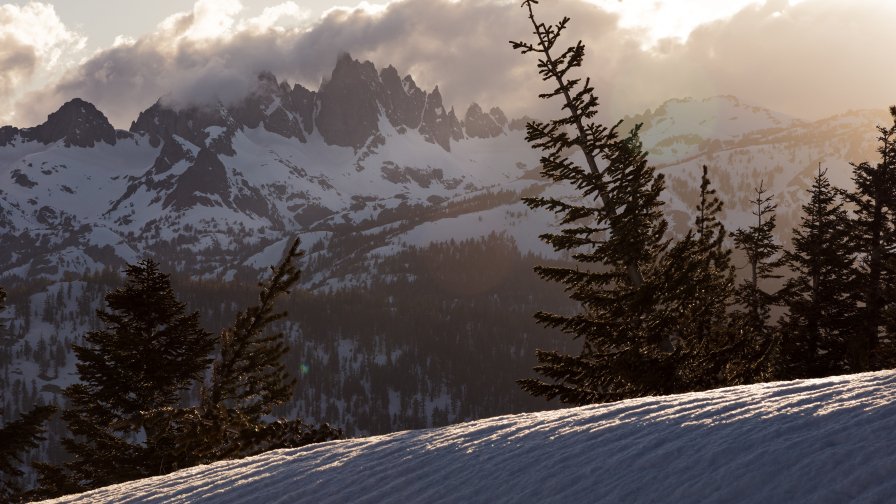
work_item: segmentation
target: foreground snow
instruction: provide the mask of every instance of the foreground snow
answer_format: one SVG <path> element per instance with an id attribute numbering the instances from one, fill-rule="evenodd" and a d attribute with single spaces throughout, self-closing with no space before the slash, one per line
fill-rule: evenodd
<path id="1" fill-rule="evenodd" d="M 896 372 L 891 371 L 806 381 L 772 383 L 667 397 L 638 399 L 613 404 L 492 418 L 438 429 L 402 432 L 384 436 L 327 443 L 298 449 L 276 451 L 251 458 L 192 468 L 169 475 L 132 482 L 58 500 L 62 502 L 202 502 L 206 503 L 485 502 L 892 502 L 896 495 Z"/>

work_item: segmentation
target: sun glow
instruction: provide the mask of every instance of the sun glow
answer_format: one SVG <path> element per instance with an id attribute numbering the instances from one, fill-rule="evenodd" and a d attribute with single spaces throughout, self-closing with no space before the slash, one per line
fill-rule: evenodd
<path id="1" fill-rule="evenodd" d="M 723 2 L 716 0 L 585 0 L 620 16 L 619 25 L 624 28 L 643 30 L 645 34 L 644 47 L 648 48 L 654 46 L 658 41 L 669 38 L 685 40 L 697 26 L 712 21 L 730 17 L 750 4 L 764 4 L 766 0 L 727 0 Z M 805 0 L 791 0 L 791 4 Z"/>

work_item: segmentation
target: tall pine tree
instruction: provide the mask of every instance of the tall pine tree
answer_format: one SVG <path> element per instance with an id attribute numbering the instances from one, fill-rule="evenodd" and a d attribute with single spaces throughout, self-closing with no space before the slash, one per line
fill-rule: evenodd
<path id="1" fill-rule="evenodd" d="M 893 286 L 896 281 L 896 259 L 893 252 L 896 248 L 896 106 L 889 109 L 894 122 L 890 127 L 878 127 L 881 161 L 875 165 L 865 162 L 853 165 L 855 189 L 849 196 L 849 201 L 854 206 L 853 233 L 854 253 L 859 257 L 858 284 L 864 287 L 862 294 L 864 305 L 860 313 L 862 328 L 850 342 L 848 351 L 850 370 L 861 371 L 896 366 L 896 338 L 891 331 L 883 345 L 880 336 L 882 329 L 896 325 L 885 316 L 893 312 L 888 309 L 896 299 Z"/>
<path id="2" fill-rule="evenodd" d="M 702 168 L 700 195 L 693 230 L 676 245 L 673 252 L 681 266 L 670 270 L 679 273 L 675 284 L 683 286 L 677 296 L 686 302 L 681 311 L 680 380 L 689 391 L 750 382 L 754 380 L 752 367 L 749 361 L 753 356 L 743 351 L 743 335 L 737 332 L 728 310 L 733 302 L 735 287 L 735 271 L 731 257 L 731 250 L 725 245 L 728 234 L 721 220 L 723 205 L 710 181 L 708 168 L 705 164 Z"/>
<path id="3" fill-rule="evenodd" d="M 850 242 L 851 228 L 848 215 L 837 190 L 833 187 L 820 165 L 809 192 L 811 198 L 802 208 L 804 214 L 800 226 L 794 230 L 793 250 L 785 253 L 785 260 L 792 274 L 785 284 L 783 291 L 783 300 L 789 312 L 782 324 L 784 377 L 790 378 L 822 377 L 841 373 L 849 369 L 847 361 L 847 346 L 859 322 L 856 316 L 859 298 L 852 252 L 844 245 Z"/>
<path id="4" fill-rule="evenodd" d="M 198 325 L 198 311 L 187 315 L 184 303 L 178 301 L 171 287 L 169 277 L 160 272 L 155 261 L 145 260 L 126 268 L 127 279 L 124 286 L 105 295 L 107 309 L 96 312 L 105 329 L 87 333 L 84 345 L 74 345 L 80 382 L 66 388 L 65 395 L 70 404 L 62 415 L 74 437 L 63 439 L 63 445 L 73 458 L 62 467 L 41 466 L 41 477 L 45 495 L 90 489 L 111 484 L 168 472 L 176 468 L 171 446 L 158 440 L 168 437 L 169 424 L 159 421 L 157 412 L 167 410 L 177 405 L 181 392 L 191 386 L 208 366 L 215 338 Z"/>
<path id="5" fill-rule="evenodd" d="M 782 248 L 773 235 L 776 225 L 776 204 L 772 203 L 773 196 L 768 194 L 761 181 L 756 190 L 756 198 L 750 202 L 756 207 L 752 213 L 757 219 L 755 225 L 739 229 L 734 234 L 734 243 L 746 256 L 747 260 L 748 276 L 736 287 L 735 298 L 742 308 L 738 315 L 738 325 L 741 333 L 740 342 L 750 347 L 743 350 L 747 353 L 754 352 L 756 356 L 752 375 L 761 380 L 778 376 L 778 357 L 780 350 L 778 336 L 770 322 L 771 308 L 779 303 L 777 292 L 769 292 L 767 281 L 782 278 L 778 271 L 783 262 Z"/>
<path id="6" fill-rule="evenodd" d="M 540 323 L 582 339 L 582 349 L 577 356 L 538 350 L 536 371 L 546 379 L 520 379 L 524 391 L 575 405 L 653 394 L 672 393 L 692 389 L 698 381 L 686 361 L 695 361 L 696 346 L 682 340 L 695 334 L 689 327 L 682 327 L 686 311 L 695 308 L 692 298 L 696 263 L 685 259 L 696 247 L 707 249 L 707 262 L 725 261 L 721 256 L 710 258 L 709 249 L 718 245 L 707 227 L 704 238 L 713 245 L 699 245 L 692 235 L 675 245 L 666 236 L 668 225 L 662 213 L 660 195 L 664 187 L 664 178 L 648 165 L 638 134 L 638 126 L 626 136 L 597 122 L 598 102 L 588 78 L 583 81 L 574 75 L 581 66 L 586 50 L 581 42 L 561 52 L 555 47 L 570 18 L 564 18 L 554 26 L 536 21 L 533 0 L 523 2 L 537 39 L 533 42 L 511 42 L 522 54 L 537 53 L 539 74 L 557 88 L 541 98 L 561 100 L 564 116 L 548 122 L 533 121 L 527 125 L 527 141 L 542 152 L 542 175 L 557 183 L 569 183 L 582 198 L 571 200 L 549 197 L 524 198 L 529 207 L 547 209 L 558 215 L 562 230 L 541 237 L 556 250 L 570 252 L 578 267 L 536 267 L 536 272 L 544 279 L 564 284 L 570 297 L 581 304 L 581 311 L 574 315 L 540 312 L 535 315 Z M 572 159 L 581 153 L 584 165 Z"/>
<path id="7" fill-rule="evenodd" d="M 271 277 L 261 285 L 258 303 L 239 313 L 232 327 L 222 331 L 218 343 L 219 355 L 212 365 L 211 381 L 203 391 L 200 406 L 187 410 L 181 410 L 177 428 L 172 430 L 171 444 L 177 447 L 179 459 L 184 466 L 252 455 L 276 448 L 295 447 L 342 437 L 342 432 L 325 424 L 318 427 L 309 426 L 300 419 L 271 418 L 275 406 L 286 403 L 292 396 L 296 381 L 286 372 L 282 359 L 288 349 L 284 333 L 270 330 L 270 325 L 286 317 L 286 312 L 275 311 L 277 300 L 287 295 L 300 278 L 300 271 L 295 264 L 302 255 L 297 238 L 287 250 L 284 259 L 272 271 Z"/>

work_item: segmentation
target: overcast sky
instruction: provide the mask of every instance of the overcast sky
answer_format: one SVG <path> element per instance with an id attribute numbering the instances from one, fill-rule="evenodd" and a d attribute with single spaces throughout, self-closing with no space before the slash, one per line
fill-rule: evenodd
<path id="1" fill-rule="evenodd" d="M 43 2 L 16 1 L 0 4 L 0 124 L 35 125 L 67 100 L 78 96 L 94 103 L 120 128 L 127 128 L 138 113 L 166 94 L 176 103 L 238 99 L 249 90 L 258 71 L 271 70 L 280 78 L 316 89 L 322 78 L 329 74 L 340 51 L 409 73 L 426 90 L 438 85 L 445 101 L 462 115 L 470 102 L 500 106 L 512 116 L 543 114 L 549 109 L 534 98 L 540 88 L 532 56 L 517 55 L 506 41 L 529 38 L 530 30 L 519 0 L 418 0 L 347 2 L 348 7 L 320 0 L 162 0 L 131 2 L 58 0 Z M 896 76 L 891 49 L 896 46 L 896 1 L 887 0 L 547 0 L 536 12 L 545 21 L 571 16 L 568 43 L 583 39 L 588 48 L 585 73 L 593 78 L 608 121 L 658 106 L 668 98 L 729 95 L 802 118 L 813 119 L 856 108 L 883 108 L 896 101 Z"/>

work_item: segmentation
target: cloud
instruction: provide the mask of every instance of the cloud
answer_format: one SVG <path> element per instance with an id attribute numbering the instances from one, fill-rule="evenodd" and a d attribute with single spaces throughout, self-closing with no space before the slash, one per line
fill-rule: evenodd
<path id="1" fill-rule="evenodd" d="M 285 20 L 287 25 L 303 24 L 310 20 L 311 14 L 307 9 L 303 9 L 293 1 L 286 2 L 264 8 L 261 14 L 240 23 L 240 31 L 261 32 L 272 30 L 279 30 L 285 32 L 285 28 L 277 24 Z"/>
<path id="2" fill-rule="evenodd" d="M 57 82 L 19 101 L 19 116 L 35 122 L 75 95 L 96 103 L 118 127 L 126 127 L 136 114 L 164 95 L 176 103 L 238 99 L 253 87 L 255 74 L 265 70 L 315 90 L 343 51 L 381 66 L 392 64 L 403 74 L 409 73 L 427 90 L 438 85 L 447 105 L 458 107 L 461 116 L 470 102 L 503 107 L 510 116 L 546 114 L 558 106 L 541 103 L 534 97 L 547 87 L 538 80 L 533 55 L 520 56 L 511 49 L 508 40 L 529 39 L 532 30 L 517 0 L 406 0 L 383 4 L 364 3 L 360 8 L 334 8 L 313 22 L 295 2 L 285 2 L 253 18 L 243 17 L 240 2 L 199 0 L 190 11 L 168 17 L 155 32 L 135 40 L 124 40 L 84 61 Z M 895 101 L 896 75 L 888 64 L 887 51 L 896 38 L 887 21 L 894 18 L 896 7 L 890 0 L 865 0 L 846 3 L 836 0 L 772 0 L 743 9 L 732 17 L 698 26 L 687 39 L 661 39 L 646 51 L 644 28 L 620 25 L 620 17 L 584 0 L 560 0 L 538 4 L 538 16 L 545 21 L 571 16 L 568 43 L 582 39 L 588 48 L 585 73 L 591 76 L 603 103 L 606 121 L 655 106 L 670 98 L 735 94 L 742 99 L 798 116 L 815 118 L 853 108 L 882 107 Z"/>
<path id="3" fill-rule="evenodd" d="M 708 24 L 692 33 L 687 45 L 675 49 L 665 67 L 684 61 L 702 71 L 711 88 L 746 97 L 765 106 L 798 116 L 814 118 L 854 108 L 882 108 L 896 101 L 896 68 L 886 62 L 892 58 L 890 49 L 896 44 L 896 31 L 892 30 L 892 20 L 896 18 L 896 4 L 886 0 L 869 0 L 861 2 L 842 2 L 835 0 L 794 1 L 776 0 L 742 11 L 729 22 Z"/>
<path id="4" fill-rule="evenodd" d="M 0 121 L 6 122 L 13 119 L 13 114 L 9 113 L 20 88 L 29 84 L 31 79 L 43 69 L 57 65 L 63 53 L 82 49 L 86 43 L 86 38 L 68 29 L 61 21 L 50 4 L 31 2 L 23 6 L 11 4 L 0 5 L 0 70 Z"/>

